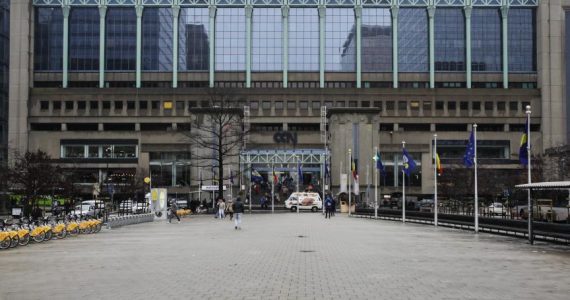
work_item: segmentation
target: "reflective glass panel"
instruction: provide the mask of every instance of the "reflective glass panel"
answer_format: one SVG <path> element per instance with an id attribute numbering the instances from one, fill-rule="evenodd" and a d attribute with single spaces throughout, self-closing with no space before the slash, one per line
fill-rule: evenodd
<path id="1" fill-rule="evenodd" d="M 472 71 L 495 72 L 502 70 L 501 61 L 502 61 L 501 40 L 501 18 L 499 9 L 474 8 L 472 12 Z"/>
<path id="2" fill-rule="evenodd" d="M 280 8 L 255 8 L 253 12 L 253 25 L 252 34 L 253 38 L 252 57 L 252 70 L 257 71 L 277 71 L 282 70 L 282 16 Z"/>
<path id="3" fill-rule="evenodd" d="M 536 71 L 537 64 L 536 59 L 536 17 L 535 10 L 531 8 L 509 8 L 508 25 L 508 41 L 509 71 L 516 72 L 529 72 Z"/>
<path id="4" fill-rule="evenodd" d="M 435 21 L 435 32 L 434 36 L 435 48 L 435 71 L 465 71 L 465 30 L 463 9 L 459 8 L 437 8 L 435 11 L 434 23 Z"/>
<path id="5" fill-rule="evenodd" d="M 327 8 L 326 12 L 325 39 L 325 71 L 332 71 L 349 72 L 355 70 L 356 62 L 356 46 L 355 23 L 355 18 L 353 9 L 347 8 Z"/>
<path id="6" fill-rule="evenodd" d="M 179 21 L 179 70 L 183 71 L 196 70 L 202 70 L 204 71 L 209 69 L 209 16 L 207 8 L 182 8 L 180 12 Z"/>
<path id="7" fill-rule="evenodd" d="M 69 19 L 69 69 L 72 71 L 95 71 L 99 70 L 99 43 L 100 39 L 99 34 L 100 30 L 99 19 L 99 12 L 97 7 L 75 7 L 71 9 Z"/>
<path id="8" fill-rule="evenodd" d="M 311 8 L 290 8 L 289 15 L 289 53 L 288 71 L 319 71 L 319 22 L 317 9 Z"/>
<path id="9" fill-rule="evenodd" d="M 362 11 L 362 72 L 388 72 L 392 70 L 392 37 L 391 14 L 389 9 L 385 8 L 367 8 Z"/>
<path id="10" fill-rule="evenodd" d="M 216 53 L 215 60 L 216 70 L 223 71 L 245 71 L 246 47 L 245 9 L 241 8 L 221 8 L 217 10 L 216 23 L 215 45 Z"/>
<path id="11" fill-rule="evenodd" d="M 158 8 L 148 7 L 143 10 L 142 27 L 142 70 L 151 71 L 172 71 L 172 45 L 173 43 L 172 8 Z"/>
<path id="12" fill-rule="evenodd" d="M 427 11 L 423 8 L 400 8 L 398 18 L 398 60 L 400 72 L 428 72 L 428 30 Z"/>
<path id="13" fill-rule="evenodd" d="M 113 71 L 124 71 L 135 70 L 136 66 L 136 16 L 135 9 L 131 7 L 112 7 L 107 10 L 106 21 L 106 70 Z"/>
<path id="14" fill-rule="evenodd" d="M 62 71 L 63 39 L 63 18 L 62 9 L 59 7 L 37 7 L 35 11 L 34 46 L 34 69 L 37 71 Z"/>

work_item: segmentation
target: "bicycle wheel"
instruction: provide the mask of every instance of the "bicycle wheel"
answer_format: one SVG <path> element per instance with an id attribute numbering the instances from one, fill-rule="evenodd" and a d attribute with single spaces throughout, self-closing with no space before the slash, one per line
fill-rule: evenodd
<path id="1" fill-rule="evenodd" d="M 100 232 L 102 228 L 102 224 L 100 223 L 99 223 L 95 226 L 94 233 L 96 233 Z"/>
<path id="2" fill-rule="evenodd" d="M 7 236 L 2 240 L 0 242 L 0 249 L 6 249 L 10 247 L 11 243 L 11 238 L 8 236 Z"/>
<path id="3" fill-rule="evenodd" d="M 17 234 L 12 237 L 11 236 L 11 241 L 10 248 L 13 248 L 19 245 L 19 240 L 20 240 L 18 235 Z"/>
<path id="4" fill-rule="evenodd" d="M 32 238 L 34 241 L 35 242 L 40 243 L 44 241 L 45 237 L 45 232 L 43 232 L 39 234 L 32 237 Z"/>
<path id="5" fill-rule="evenodd" d="M 19 239 L 19 244 L 20 246 L 24 246 L 28 245 L 29 241 L 30 241 L 30 237 L 29 234 L 27 234 L 25 235 Z"/>
<path id="6" fill-rule="evenodd" d="M 56 236 L 58 239 L 62 239 L 66 237 L 67 236 L 67 232 L 64 228 L 64 230 L 62 230 L 56 234 Z"/>
<path id="7" fill-rule="evenodd" d="M 71 236 L 77 236 L 80 232 L 79 233 L 79 228 L 77 227 L 72 230 L 68 232 Z"/>
<path id="8" fill-rule="evenodd" d="M 52 239 L 53 238 L 53 234 L 52 230 L 48 230 L 45 234 L 45 240 L 49 240 L 48 241 Z"/>

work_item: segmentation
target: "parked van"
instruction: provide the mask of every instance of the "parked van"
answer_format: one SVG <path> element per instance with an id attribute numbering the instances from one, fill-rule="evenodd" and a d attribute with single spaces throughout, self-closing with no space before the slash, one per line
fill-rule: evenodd
<path id="1" fill-rule="evenodd" d="M 101 200 L 85 200 L 87 201 L 82 201 L 81 204 L 76 205 L 76 206 L 74 210 L 71 214 L 80 215 L 88 215 L 98 217 L 102 216 L 105 208 L 105 203 Z"/>
<path id="2" fill-rule="evenodd" d="M 320 196 L 318 193 L 304 192 L 295 193 L 297 192 L 291 194 L 285 202 L 285 207 L 293 212 L 297 211 L 298 208 L 302 210 L 310 210 L 316 212 L 322 209 L 323 204 Z"/>

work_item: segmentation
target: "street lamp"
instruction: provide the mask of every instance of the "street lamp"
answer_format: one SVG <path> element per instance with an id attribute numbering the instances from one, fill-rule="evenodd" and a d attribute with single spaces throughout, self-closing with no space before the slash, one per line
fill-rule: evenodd
<path id="1" fill-rule="evenodd" d="M 527 154 L 528 180 L 529 185 L 532 183 L 531 174 L 531 143 L 530 130 L 530 126 L 531 106 L 527 104 L 525 113 L 526 115 L 526 129 L 525 127 L 527 138 Z M 528 235 L 529 241 L 532 246 L 533 243 L 533 238 L 532 227 L 533 217 L 532 206 L 531 193 L 531 189 L 527 189 L 528 204 L 527 202 L 528 208 Z"/>

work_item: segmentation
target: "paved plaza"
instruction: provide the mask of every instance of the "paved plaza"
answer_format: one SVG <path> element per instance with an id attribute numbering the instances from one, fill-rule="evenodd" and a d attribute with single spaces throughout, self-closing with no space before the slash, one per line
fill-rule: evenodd
<path id="1" fill-rule="evenodd" d="M 353 218 L 339 215 L 330 220 L 322 218 L 320 213 L 283 213 L 244 215 L 243 231 L 236 231 L 229 220 L 220 221 L 210 216 L 194 216 L 185 219 L 179 224 L 158 222 L 129 226 L 112 230 L 103 230 L 101 234 L 87 235 L 0 252 L 1 279 L 0 284 L 0 299 L 296 299 L 567 299 L 570 292 L 570 248 L 541 243 L 531 247 L 524 240 L 421 225 Z"/>

